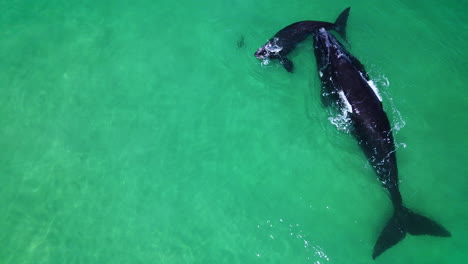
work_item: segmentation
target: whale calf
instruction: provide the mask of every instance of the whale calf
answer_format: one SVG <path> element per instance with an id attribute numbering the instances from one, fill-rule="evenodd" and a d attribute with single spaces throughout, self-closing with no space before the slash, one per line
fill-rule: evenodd
<path id="1" fill-rule="evenodd" d="M 305 39 L 310 35 L 314 34 L 319 28 L 332 29 L 336 31 L 346 40 L 346 32 L 345 30 L 350 8 L 349 6 L 340 14 L 334 23 L 319 21 L 300 21 L 287 26 L 279 31 L 265 44 L 258 49 L 255 53 L 255 57 L 262 60 L 271 59 L 278 59 L 283 66 L 288 72 L 292 72 L 294 67 L 293 62 L 285 56 L 292 51 L 296 46 L 299 43 Z"/>
<path id="2" fill-rule="evenodd" d="M 374 259 L 403 239 L 407 233 L 414 235 L 428 235 L 444 237 L 451 236 L 450 232 L 438 223 L 426 217 L 416 213 L 405 207 L 399 189 L 398 173 L 395 147 L 391 127 L 386 113 L 383 108 L 380 96 L 364 67 L 357 58 L 351 55 L 338 40 L 323 27 L 314 32 L 314 51 L 320 79 L 322 84 L 322 101 L 328 106 L 337 105 L 339 109 L 347 114 L 351 121 L 351 130 L 359 145 L 369 161 L 383 186 L 389 193 L 393 206 L 393 214 L 383 229 L 374 247 L 372 257 Z"/>

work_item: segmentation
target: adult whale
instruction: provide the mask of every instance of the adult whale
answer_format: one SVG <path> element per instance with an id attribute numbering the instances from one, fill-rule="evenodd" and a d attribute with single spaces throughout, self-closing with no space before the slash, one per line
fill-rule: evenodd
<path id="1" fill-rule="evenodd" d="M 294 63 L 285 56 L 292 51 L 296 46 L 300 42 L 307 38 L 310 35 L 315 33 L 319 28 L 332 29 L 336 31 L 346 40 L 346 32 L 345 30 L 350 8 L 349 6 L 340 14 L 334 23 L 318 21 L 300 21 L 287 26 L 279 31 L 265 44 L 258 49 L 255 53 L 255 57 L 262 60 L 271 59 L 278 59 L 283 66 L 288 72 L 293 72 Z"/>
<path id="2" fill-rule="evenodd" d="M 407 233 L 414 235 L 428 235 L 444 237 L 451 236 L 450 232 L 436 222 L 424 216 L 415 213 L 404 206 L 399 189 L 398 173 L 395 148 L 392 132 L 388 118 L 383 108 L 379 94 L 359 60 L 350 54 L 337 39 L 324 28 L 320 28 L 314 35 L 314 51 L 323 89 L 322 91 L 323 101 L 329 104 L 336 100 L 338 106 L 342 111 L 346 111 L 352 123 L 352 132 L 376 173 L 384 188 L 388 190 L 394 209 L 393 215 L 387 223 L 380 235 L 374 247 L 372 256 L 374 259 L 404 238 Z"/>

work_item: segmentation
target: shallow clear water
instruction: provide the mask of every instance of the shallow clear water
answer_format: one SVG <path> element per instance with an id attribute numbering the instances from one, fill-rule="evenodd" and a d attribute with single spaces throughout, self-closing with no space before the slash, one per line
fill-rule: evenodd
<path id="1" fill-rule="evenodd" d="M 0 31 L 0 199 L 3 205 L 0 215 L 0 264 L 69 263 L 396 263 L 460 263 L 466 258 L 468 213 L 466 209 L 467 167 L 467 75 L 468 1 L 361 1 L 254 1 L 99 1 L 52 1 L 0 0 Z M 452 238 L 408 237 L 374 261 L 370 256 L 376 239 L 391 213 L 391 204 L 353 138 L 332 125 L 329 112 L 321 107 L 319 96 L 320 90 L 310 37 L 290 55 L 296 66 L 296 73 L 288 74 L 276 61 L 264 66 L 253 55 L 254 51 L 281 28 L 296 21 L 309 19 L 331 21 L 347 6 L 352 6 L 348 25 L 349 51 L 361 60 L 379 87 L 384 99 L 384 105 L 395 128 L 402 194 L 407 206 L 443 224 L 452 234 Z"/>

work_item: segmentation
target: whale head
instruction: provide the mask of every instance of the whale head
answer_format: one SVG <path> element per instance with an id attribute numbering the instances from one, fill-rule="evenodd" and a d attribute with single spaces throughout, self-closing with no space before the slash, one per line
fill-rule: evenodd
<path id="1" fill-rule="evenodd" d="M 256 54 L 254 54 L 257 59 L 268 59 L 269 57 L 269 53 L 265 48 L 265 46 L 263 46 L 259 48 L 255 53 Z"/>
<path id="2" fill-rule="evenodd" d="M 279 52 L 283 49 L 282 47 L 278 45 L 278 38 L 274 38 L 270 40 L 266 43 L 266 44 L 260 47 L 254 54 L 256 58 L 264 60 L 264 59 L 275 58 L 279 55 Z"/>

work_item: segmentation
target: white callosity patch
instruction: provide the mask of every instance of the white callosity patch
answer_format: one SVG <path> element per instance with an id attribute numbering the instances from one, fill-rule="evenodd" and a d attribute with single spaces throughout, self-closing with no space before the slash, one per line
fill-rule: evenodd
<path id="1" fill-rule="evenodd" d="M 326 34 L 326 32 L 325 28 L 321 27 L 319 30 L 320 33 L 322 34 Z"/>
<path id="2" fill-rule="evenodd" d="M 339 50 L 337 51 L 338 53 L 337 57 L 338 59 L 344 56 L 344 54 L 340 51 Z M 337 47 L 335 46 L 334 46 L 335 48 Z"/>
<path id="3" fill-rule="evenodd" d="M 283 48 L 277 44 L 278 38 L 273 38 L 273 40 L 265 45 L 265 49 L 270 53 L 276 53 L 280 52 Z"/>
<path id="4" fill-rule="evenodd" d="M 330 42 L 328 38 L 326 30 L 324 28 L 320 28 L 319 31 L 321 35 L 320 35 L 323 40 L 325 40 L 325 45 L 326 47 L 330 47 Z"/>
<path id="5" fill-rule="evenodd" d="M 268 65 L 270 62 L 269 58 L 271 55 L 275 55 L 279 53 L 283 48 L 277 44 L 278 38 L 272 38 L 274 39 L 270 41 L 266 44 L 265 44 L 264 48 L 267 54 L 268 55 L 264 56 L 261 64 L 264 65 Z"/>

